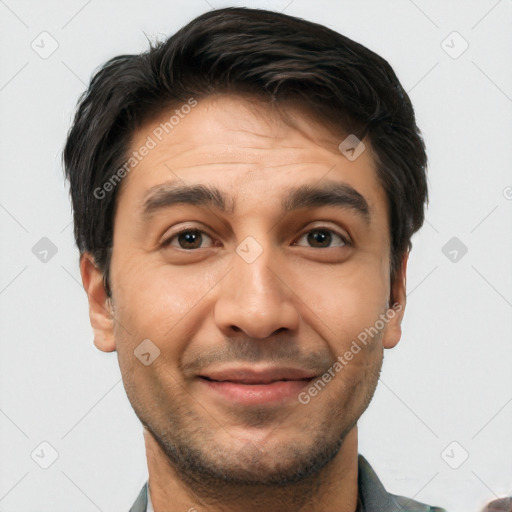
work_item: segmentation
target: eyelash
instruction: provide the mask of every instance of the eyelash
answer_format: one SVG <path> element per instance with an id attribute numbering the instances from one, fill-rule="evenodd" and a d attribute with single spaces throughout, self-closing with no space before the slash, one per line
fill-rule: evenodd
<path id="1" fill-rule="evenodd" d="M 348 247 L 352 246 L 352 244 L 348 237 L 339 233 L 336 231 L 330 228 L 322 226 L 318 226 L 310 229 L 300 234 L 297 240 L 301 239 L 306 235 L 312 232 L 318 231 L 325 232 L 338 236 L 342 241 L 344 245 L 342 246 L 333 246 L 339 248 L 344 247 Z M 196 228 L 186 228 L 174 234 L 166 240 L 162 242 L 161 247 L 163 248 L 171 245 L 172 241 L 177 238 L 181 235 L 188 232 L 197 233 L 204 235 L 213 240 L 213 237 L 209 235 L 206 231 Z M 178 248 L 184 251 L 193 251 L 198 249 L 186 249 L 179 247 Z M 291 245 L 297 246 L 296 241 Z M 334 248 L 332 247 L 325 247 L 328 248 Z M 314 246 L 309 248 L 315 248 Z"/>

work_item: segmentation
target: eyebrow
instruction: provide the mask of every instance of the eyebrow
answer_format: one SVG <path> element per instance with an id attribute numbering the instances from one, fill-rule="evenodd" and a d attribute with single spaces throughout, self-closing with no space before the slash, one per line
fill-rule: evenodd
<path id="1" fill-rule="evenodd" d="M 369 223 L 371 218 L 370 211 L 370 207 L 364 196 L 351 186 L 345 183 L 331 181 L 327 181 L 320 187 L 313 187 L 309 185 L 305 185 L 292 189 L 282 203 L 283 209 L 287 212 L 303 208 L 310 208 L 326 206 L 332 206 L 350 210 L 359 215 L 365 222 Z"/>
<path id="2" fill-rule="evenodd" d="M 188 204 L 208 207 L 230 214 L 234 212 L 234 203 L 227 200 L 225 196 L 220 190 L 213 186 L 200 184 L 194 185 L 175 185 L 171 184 L 158 185 L 149 189 L 145 196 L 142 213 L 143 217 L 147 220 L 151 217 L 158 211 L 177 204 Z"/>
<path id="3" fill-rule="evenodd" d="M 214 186 L 198 184 L 194 185 L 175 185 L 171 183 L 155 186 L 148 190 L 143 201 L 142 215 L 145 220 L 149 220 L 156 212 L 178 204 L 187 204 L 211 208 L 226 214 L 233 214 L 236 204 L 235 199 L 230 199 L 219 189 Z M 334 181 L 327 181 L 321 186 L 304 185 L 290 189 L 282 202 L 282 207 L 285 212 L 289 212 L 300 209 L 327 206 L 332 206 L 349 210 L 359 215 L 368 224 L 371 218 L 369 205 L 364 196 L 351 186 L 345 183 Z"/>

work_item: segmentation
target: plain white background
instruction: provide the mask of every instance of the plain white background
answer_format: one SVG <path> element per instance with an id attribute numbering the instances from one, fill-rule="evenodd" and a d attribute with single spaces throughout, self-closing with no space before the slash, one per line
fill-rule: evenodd
<path id="1" fill-rule="evenodd" d="M 61 152 L 76 102 L 96 67 L 117 54 L 141 52 L 147 48 L 146 36 L 164 38 L 201 13 L 213 7 L 236 5 L 270 8 L 324 24 L 369 47 L 388 60 L 411 97 L 428 150 L 431 200 L 423 230 L 414 237 L 408 275 L 408 299 L 402 342 L 386 354 L 382 378 L 373 401 L 360 423 L 360 452 L 366 456 L 389 491 L 457 512 L 478 511 L 491 499 L 512 494 L 512 264 L 512 59 L 512 0 L 449 1 L 403 0 L 382 1 L 284 0 L 229 3 L 215 0 L 159 1 L 44 1 L 0 0 L 0 170 L 0 222 L 2 237 L 0 276 L 1 337 L 0 370 L 0 510 L 4 512 L 127 511 L 147 477 L 142 429 L 125 395 L 115 353 L 104 354 L 93 347 L 85 294 L 80 283 L 77 252 L 72 235 L 71 212 L 61 165 Z M 31 250 L 45 236 L 58 250 L 44 263 Z M 53 449 L 58 457 L 46 470 L 39 466 L 52 462 Z"/>

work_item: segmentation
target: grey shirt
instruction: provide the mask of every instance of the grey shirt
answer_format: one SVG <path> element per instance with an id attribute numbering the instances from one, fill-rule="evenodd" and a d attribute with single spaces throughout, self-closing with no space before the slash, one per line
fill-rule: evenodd
<path id="1" fill-rule="evenodd" d="M 420 503 L 411 499 L 390 494 L 386 491 L 384 487 L 368 462 L 362 455 L 358 455 L 358 483 L 360 500 L 360 504 L 357 512 L 446 512 L 446 510 L 438 507 L 434 507 Z M 129 512 L 147 512 L 148 498 L 148 482 L 146 482 Z"/>

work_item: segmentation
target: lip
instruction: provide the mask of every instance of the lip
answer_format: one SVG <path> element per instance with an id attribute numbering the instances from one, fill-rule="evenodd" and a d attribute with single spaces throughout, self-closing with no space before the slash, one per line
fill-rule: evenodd
<path id="1" fill-rule="evenodd" d="M 205 371 L 198 376 L 214 381 L 228 381 L 243 384 L 268 384 L 278 381 L 293 381 L 311 379 L 316 376 L 313 372 L 303 369 L 287 367 L 247 368 L 229 368 Z"/>
<path id="2" fill-rule="evenodd" d="M 292 399 L 296 399 L 305 386 L 309 385 L 311 379 L 275 381 L 267 384 L 245 384 L 229 381 L 211 381 L 204 378 L 199 378 L 199 381 L 207 386 L 208 391 L 227 401 L 231 404 L 244 405 L 281 404 L 285 401 Z"/>
<path id="3" fill-rule="evenodd" d="M 214 396 L 230 404 L 245 405 L 281 404 L 289 400 L 296 399 L 301 391 L 314 379 L 315 375 L 305 370 L 289 368 L 270 368 L 257 370 L 244 368 L 228 369 L 208 372 L 204 375 L 200 375 L 198 380 L 205 386 L 205 390 Z"/>

